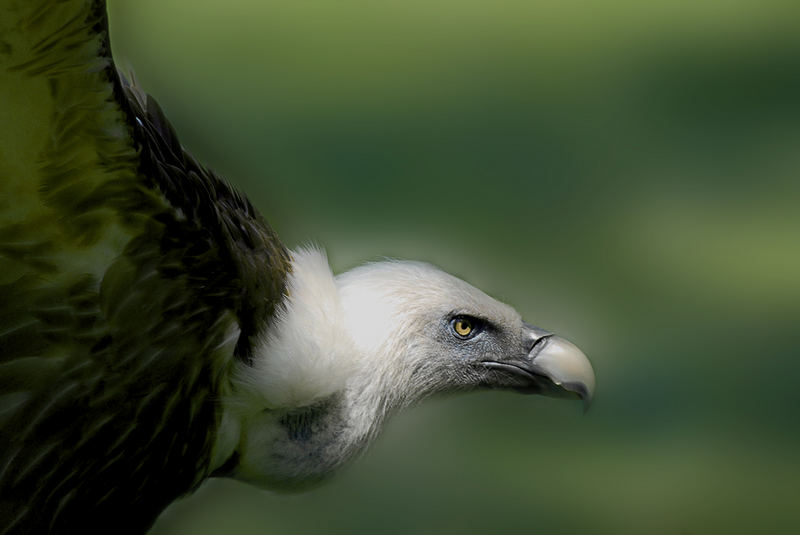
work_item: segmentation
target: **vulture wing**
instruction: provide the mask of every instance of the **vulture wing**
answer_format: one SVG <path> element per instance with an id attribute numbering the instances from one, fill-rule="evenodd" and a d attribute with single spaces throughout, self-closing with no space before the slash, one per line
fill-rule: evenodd
<path id="1" fill-rule="evenodd" d="M 172 500 L 196 487 L 212 470 L 214 434 L 220 418 L 217 406 L 236 358 L 248 359 L 251 341 L 268 321 L 282 295 L 289 254 L 254 208 L 227 183 L 212 174 L 185 152 L 155 102 L 119 77 L 110 53 L 104 0 L 0 0 L 0 333 L 0 533 L 99 532 L 143 533 Z"/>

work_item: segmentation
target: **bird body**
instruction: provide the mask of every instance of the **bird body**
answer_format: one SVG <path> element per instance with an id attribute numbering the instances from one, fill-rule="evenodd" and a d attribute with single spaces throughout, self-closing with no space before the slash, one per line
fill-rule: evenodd
<path id="1" fill-rule="evenodd" d="M 230 476 L 271 489 L 298 490 L 317 484 L 366 448 L 392 414 L 433 394 L 487 388 L 591 397 L 595 378 L 586 357 L 570 343 L 525 323 L 512 308 L 426 263 L 391 261 L 368 264 L 337 276 L 331 272 L 323 251 L 311 248 L 288 251 L 254 207 L 228 183 L 200 165 L 186 152 L 156 102 L 117 73 L 110 52 L 105 3 L 99 0 L 0 0 L 4 15 L 0 21 L 0 534 L 92 532 L 113 525 L 116 533 L 143 533 L 170 502 L 194 489 L 211 475 Z"/>

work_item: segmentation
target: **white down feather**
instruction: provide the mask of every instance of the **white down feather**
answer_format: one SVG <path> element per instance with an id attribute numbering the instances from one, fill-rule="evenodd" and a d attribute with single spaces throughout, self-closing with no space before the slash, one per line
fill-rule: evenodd
<path id="1" fill-rule="evenodd" d="M 249 384 L 251 392 L 256 392 L 262 399 L 264 408 L 278 408 L 307 406 L 336 392 L 341 391 L 356 367 L 356 358 L 352 340 L 341 325 L 342 312 L 338 289 L 324 252 L 310 247 L 292 251 L 292 269 L 287 282 L 287 294 L 282 307 L 276 314 L 275 323 L 255 350 L 256 358 L 246 377 L 239 378 Z"/>

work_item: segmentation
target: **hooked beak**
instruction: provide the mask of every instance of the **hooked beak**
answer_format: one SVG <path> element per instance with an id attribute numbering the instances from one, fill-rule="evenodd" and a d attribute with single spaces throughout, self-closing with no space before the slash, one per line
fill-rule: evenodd
<path id="1" fill-rule="evenodd" d="M 595 376 L 589 360 L 579 348 L 567 340 L 532 326 L 528 325 L 532 344 L 529 351 L 524 357 L 500 361 L 487 361 L 483 363 L 487 367 L 512 373 L 525 379 L 524 384 L 515 386 L 515 389 L 522 392 L 540 394 L 555 397 L 577 397 L 583 400 L 584 410 L 588 410 L 595 390 Z"/>

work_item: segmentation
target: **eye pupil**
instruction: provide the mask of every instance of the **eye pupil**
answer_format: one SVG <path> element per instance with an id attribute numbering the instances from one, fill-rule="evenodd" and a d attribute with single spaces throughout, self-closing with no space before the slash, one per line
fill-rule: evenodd
<path id="1" fill-rule="evenodd" d="M 459 336 L 468 336 L 472 332 L 473 328 L 471 322 L 468 320 L 462 318 L 458 319 L 454 322 L 454 329 Z"/>

